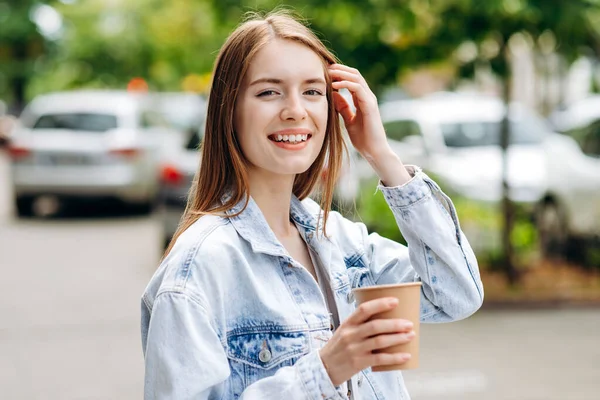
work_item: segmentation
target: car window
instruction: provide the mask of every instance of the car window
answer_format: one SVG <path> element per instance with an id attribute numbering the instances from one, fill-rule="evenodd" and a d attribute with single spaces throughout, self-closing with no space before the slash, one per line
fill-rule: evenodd
<path id="1" fill-rule="evenodd" d="M 169 126 L 168 122 L 165 119 L 163 115 L 158 112 L 152 111 L 143 111 L 140 115 L 140 126 L 144 128 L 152 128 L 159 127 L 163 128 Z"/>
<path id="2" fill-rule="evenodd" d="M 451 123 L 445 123 L 440 125 L 445 142 L 448 147 L 469 147 L 495 145 L 500 145 L 501 122 L 470 121 L 469 122 Z M 531 144 L 540 143 L 543 139 L 546 131 L 533 121 L 527 119 L 523 119 L 518 121 L 511 121 L 511 144 Z"/>
<path id="3" fill-rule="evenodd" d="M 60 114 L 49 114 L 43 115 L 37 119 L 33 126 L 33 129 L 62 129 L 93 132 L 103 132 L 117 128 L 117 117 L 114 115 L 90 113 L 62 113 Z"/>
<path id="4" fill-rule="evenodd" d="M 199 132 L 196 128 L 196 130 L 190 130 L 190 134 L 186 145 L 186 149 L 191 150 L 198 150 L 201 142 L 201 137 Z"/>
<path id="5" fill-rule="evenodd" d="M 388 138 L 393 140 L 400 141 L 406 137 L 412 135 L 419 135 L 421 134 L 419 126 L 415 121 L 407 120 L 399 120 L 395 121 L 391 121 L 384 123 L 384 127 Z"/>
<path id="6" fill-rule="evenodd" d="M 165 122 L 176 129 L 184 131 L 194 128 L 195 129 L 202 120 L 205 113 L 205 109 L 202 102 L 192 101 L 186 98 L 170 97 L 164 99 L 158 104 L 157 108 Z"/>

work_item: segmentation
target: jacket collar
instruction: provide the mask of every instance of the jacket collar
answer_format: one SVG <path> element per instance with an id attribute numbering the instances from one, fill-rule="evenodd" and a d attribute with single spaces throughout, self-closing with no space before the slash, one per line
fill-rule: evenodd
<path id="1" fill-rule="evenodd" d="M 256 252 L 266 253 L 271 255 L 289 257 L 289 255 L 283 246 L 279 241 L 269 226 L 261 210 L 250 195 L 245 210 L 246 198 L 244 198 L 229 210 L 226 212 L 233 226 L 241 237 L 251 244 L 252 249 Z M 292 194 L 290 210 L 290 217 L 295 223 L 304 239 L 308 244 L 307 235 L 312 236 L 312 232 L 316 231 L 317 223 L 317 219 L 309 212 L 301 201 L 296 196 Z M 229 198 L 230 194 L 226 194 L 221 198 L 222 204 Z M 240 215 L 234 215 L 241 211 Z"/>

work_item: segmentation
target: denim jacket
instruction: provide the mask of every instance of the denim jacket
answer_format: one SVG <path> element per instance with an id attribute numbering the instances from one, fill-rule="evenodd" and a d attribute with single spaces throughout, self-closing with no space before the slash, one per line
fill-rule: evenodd
<path id="1" fill-rule="evenodd" d="M 180 236 L 171 252 L 163 261 L 143 293 L 141 305 L 141 328 L 145 365 L 145 399 L 201 400 L 236 399 L 252 400 L 263 399 L 305 400 L 348 399 L 347 383 L 335 388 L 328 376 L 318 352 L 332 336 L 330 317 L 322 291 L 313 276 L 290 256 L 271 230 L 255 202 L 250 198 L 246 209 L 236 217 L 203 216 Z M 356 308 L 351 288 L 382 284 L 421 281 L 421 321 L 433 323 L 453 321 L 469 317 L 483 302 L 483 291 L 476 259 L 468 242 L 460 228 L 452 202 L 429 177 L 417 168 L 408 168 L 415 177 L 400 187 L 379 186 L 408 245 L 404 246 L 373 233 L 368 234 L 364 224 L 352 222 L 333 211 L 327 220 L 327 237 L 323 236 L 317 225 L 320 208 L 313 200 L 292 198 L 290 214 L 316 261 L 327 274 L 326 280 L 334 295 L 340 320 L 347 318 Z M 409 399 L 400 371 L 376 372 L 366 369 L 355 375 L 349 383 L 354 390 L 350 398 L 388 400 Z M 228 212 L 234 214 L 243 208 L 243 201 Z"/>

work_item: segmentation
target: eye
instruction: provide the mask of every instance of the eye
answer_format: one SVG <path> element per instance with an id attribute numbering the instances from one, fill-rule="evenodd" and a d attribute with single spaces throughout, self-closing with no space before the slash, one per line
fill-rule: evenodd
<path id="1" fill-rule="evenodd" d="M 323 93 L 321 91 L 314 89 L 310 89 L 306 91 L 303 93 L 313 96 L 323 96 Z"/>
<path id="2" fill-rule="evenodd" d="M 257 97 L 265 97 L 275 95 L 277 94 L 277 92 L 273 90 L 265 90 L 257 95 Z"/>

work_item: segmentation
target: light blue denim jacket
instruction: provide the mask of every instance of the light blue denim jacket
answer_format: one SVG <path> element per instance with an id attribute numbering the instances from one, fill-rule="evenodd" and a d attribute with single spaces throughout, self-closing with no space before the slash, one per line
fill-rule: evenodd
<path id="1" fill-rule="evenodd" d="M 250 198 L 247 208 L 237 217 L 204 216 L 182 234 L 149 283 L 142 297 L 141 333 L 145 362 L 145 399 L 212 399 L 274 399 L 297 400 L 347 399 L 347 384 L 334 388 L 320 359 L 318 351 L 331 338 L 330 319 L 324 296 L 313 276 L 290 256 L 274 235 L 255 202 Z M 292 197 L 291 216 L 320 267 L 328 272 L 327 283 L 332 287 L 341 321 L 347 318 L 356 307 L 350 288 L 372 285 L 422 281 L 421 322 L 447 322 L 469 317 L 483 302 L 483 290 L 475 256 L 460 228 L 453 204 L 434 182 L 417 168 L 411 168 L 414 178 L 400 188 L 379 186 L 409 247 L 368 232 L 363 224 L 352 222 L 333 211 L 327 222 L 327 237 L 317 233 L 318 204 L 309 199 L 301 201 Z M 352 377 L 353 399 L 410 399 L 400 372 L 373 372 L 369 368 Z M 233 214 L 244 207 L 242 202 L 228 213 Z"/>

